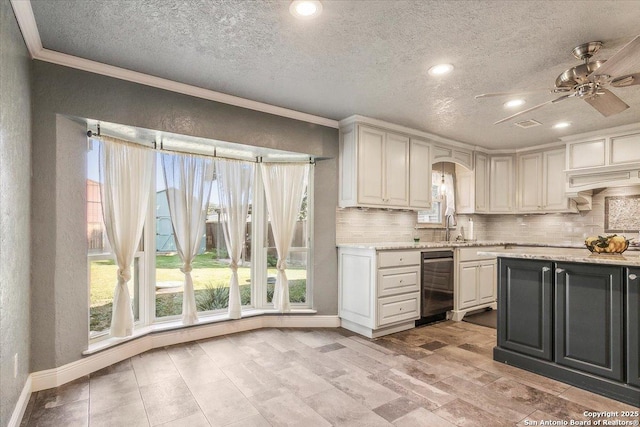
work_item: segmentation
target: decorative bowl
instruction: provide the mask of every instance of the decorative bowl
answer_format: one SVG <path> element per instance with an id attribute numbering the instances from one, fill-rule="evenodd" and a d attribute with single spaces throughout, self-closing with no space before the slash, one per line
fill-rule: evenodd
<path id="1" fill-rule="evenodd" d="M 585 240 L 585 245 L 592 253 L 603 254 L 620 254 L 627 250 L 630 240 L 622 236 L 614 235 L 605 236 L 589 237 Z"/>

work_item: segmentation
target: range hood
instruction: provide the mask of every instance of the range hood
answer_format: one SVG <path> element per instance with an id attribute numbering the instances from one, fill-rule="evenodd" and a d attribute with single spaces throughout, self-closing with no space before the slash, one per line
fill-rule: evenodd
<path id="1" fill-rule="evenodd" d="M 577 209 L 580 211 L 592 210 L 592 196 L 596 190 L 607 188 L 640 185 L 640 163 L 615 166 L 611 165 L 607 166 L 564 171 L 566 172 L 566 186 L 565 188 L 566 196 L 575 201 Z"/>

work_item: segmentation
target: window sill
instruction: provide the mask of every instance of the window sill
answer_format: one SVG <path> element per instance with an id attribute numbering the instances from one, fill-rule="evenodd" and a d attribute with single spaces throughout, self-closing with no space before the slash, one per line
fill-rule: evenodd
<path id="1" fill-rule="evenodd" d="M 306 308 L 294 309 L 289 312 L 284 314 L 274 309 L 248 309 L 243 311 L 241 319 L 229 319 L 228 313 L 203 316 L 198 319 L 198 323 L 191 325 L 186 325 L 182 324 L 181 320 L 174 320 L 154 323 L 153 325 L 143 327 L 135 329 L 131 336 L 123 337 L 109 337 L 89 344 L 88 349 L 81 354 L 84 356 L 88 356 L 130 341 L 132 341 L 150 334 L 176 330 L 202 326 L 204 325 L 222 322 L 226 322 L 264 315 L 295 315 L 316 314 L 317 310 Z"/>

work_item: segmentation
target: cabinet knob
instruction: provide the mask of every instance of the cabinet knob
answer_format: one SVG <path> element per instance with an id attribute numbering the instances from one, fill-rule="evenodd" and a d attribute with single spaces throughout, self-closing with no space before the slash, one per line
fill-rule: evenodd
<path id="1" fill-rule="evenodd" d="M 400 258 L 399 261 L 402 262 L 403 260 L 403 258 Z"/>
<path id="2" fill-rule="evenodd" d="M 628 276 L 630 280 L 635 280 L 637 279 L 637 275 L 635 274 L 629 274 L 629 276 Z"/>
<path id="3" fill-rule="evenodd" d="M 545 266 L 546 267 L 542 267 L 542 272 L 549 272 L 550 270 L 550 268 Z"/>
<path id="4" fill-rule="evenodd" d="M 555 274 L 560 274 L 564 272 L 566 270 L 561 268 L 556 268 L 555 272 L 557 273 Z"/>
<path id="5" fill-rule="evenodd" d="M 403 283 L 403 279 L 402 278 L 399 282 L 399 283 Z"/>

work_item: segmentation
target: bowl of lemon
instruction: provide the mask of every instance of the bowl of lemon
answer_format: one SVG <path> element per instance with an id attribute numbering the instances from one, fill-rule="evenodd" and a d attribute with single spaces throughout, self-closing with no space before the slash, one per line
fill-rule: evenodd
<path id="1" fill-rule="evenodd" d="M 593 253 L 600 254 L 620 254 L 627 250 L 630 240 L 616 234 L 606 236 L 588 237 L 585 241 L 586 248 Z"/>

